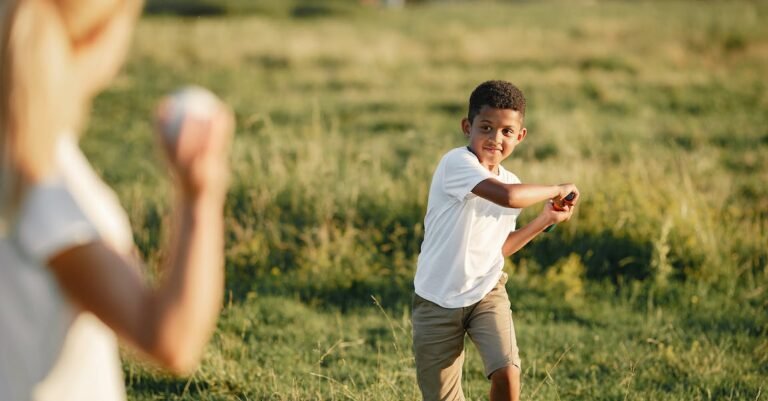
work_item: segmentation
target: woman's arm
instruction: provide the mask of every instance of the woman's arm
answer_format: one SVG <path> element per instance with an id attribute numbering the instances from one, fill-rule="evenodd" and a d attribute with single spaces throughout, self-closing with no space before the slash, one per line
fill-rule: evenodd
<path id="1" fill-rule="evenodd" d="M 176 187 L 175 215 L 168 248 L 168 258 L 162 269 L 162 276 L 157 287 L 148 287 L 135 268 L 137 261 L 118 253 L 105 242 L 95 242 L 63 250 L 49 259 L 48 264 L 64 294 L 83 309 L 92 312 L 121 337 L 166 367 L 178 373 L 188 372 L 194 368 L 213 329 L 220 308 L 223 288 L 223 207 L 227 184 L 227 152 L 233 124 L 231 111 L 219 104 L 212 118 L 203 120 L 190 118 L 184 121 L 179 138 L 172 143 L 161 141 L 166 151 Z M 96 26 L 84 30 L 86 36 L 73 38 L 67 18 L 76 18 L 100 0 L 30 0 L 20 2 L 14 13 L 14 23 L 7 52 L 13 56 L 2 61 L 10 64 L 16 95 L 23 94 L 9 110 L 18 136 L 29 142 L 29 148 L 46 145 L 52 147 L 61 131 L 72 129 L 90 98 L 107 85 L 121 65 L 141 2 L 136 0 L 115 0 Z M 22 160 L 35 167 L 43 158 L 30 158 Z M 31 124 L 38 121 L 51 121 L 48 125 Z M 70 12 L 68 5 L 77 6 L 79 11 Z M 161 119 L 169 111 L 161 107 Z"/>
<path id="2" fill-rule="evenodd" d="M 177 184 L 174 224 L 170 237 L 169 256 L 163 268 L 159 285 L 155 288 L 148 287 L 134 268 L 136 262 L 118 254 L 103 242 L 97 242 L 69 249 L 51 258 L 49 264 L 64 292 L 82 308 L 93 313 L 120 336 L 168 369 L 181 374 L 190 372 L 198 362 L 204 346 L 213 331 L 221 304 L 223 289 L 223 207 L 227 183 L 227 168 L 226 157 L 232 125 L 231 115 L 223 106 L 213 121 L 185 121 L 178 142 L 165 145 Z"/>
<path id="3" fill-rule="evenodd" d="M 80 307 L 93 313 L 122 338 L 163 366 L 178 374 L 188 373 L 193 370 L 214 327 L 221 303 L 223 283 L 222 222 L 220 202 L 193 201 L 180 206 L 172 236 L 175 243 L 158 288 L 147 287 L 134 265 L 136 262 L 118 254 L 104 243 L 98 242 L 70 249 L 52 258 L 50 265 L 62 289 Z"/>

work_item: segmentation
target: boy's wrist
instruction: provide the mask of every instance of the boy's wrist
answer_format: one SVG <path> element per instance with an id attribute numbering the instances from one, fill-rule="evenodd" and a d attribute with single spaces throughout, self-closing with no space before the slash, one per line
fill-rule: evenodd
<path id="1" fill-rule="evenodd" d="M 557 190 L 557 194 L 555 197 L 559 198 L 563 198 L 568 195 L 569 192 L 567 188 L 566 189 L 564 185 L 558 185 L 556 186 Z"/>
<path id="2" fill-rule="evenodd" d="M 546 213 L 547 212 L 543 212 L 534 219 L 533 223 L 535 223 L 538 230 L 542 231 L 551 225 L 557 223 L 557 221 Z"/>

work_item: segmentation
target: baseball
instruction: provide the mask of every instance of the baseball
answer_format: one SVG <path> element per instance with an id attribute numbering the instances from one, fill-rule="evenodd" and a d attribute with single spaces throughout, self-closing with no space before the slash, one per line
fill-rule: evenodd
<path id="1" fill-rule="evenodd" d="M 194 118 L 202 120 L 212 119 L 219 105 L 220 101 L 213 93 L 204 88 L 196 86 L 189 86 L 180 89 L 171 94 L 167 100 L 166 109 L 158 118 L 159 127 L 165 139 L 170 143 L 176 142 L 180 133 L 184 121 L 188 118 Z"/>

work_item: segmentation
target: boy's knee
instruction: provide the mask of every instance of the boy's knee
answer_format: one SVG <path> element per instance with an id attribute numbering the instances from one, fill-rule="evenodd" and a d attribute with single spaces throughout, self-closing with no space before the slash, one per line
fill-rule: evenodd
<path id="1" fill-rule="evenodd" d="M 501 368 L 498 369 L 491 374 L 490 378 L 493 383 L 497 385 L 510 386 L 514 384 L 519 383 L 520 377 L 520 369 L 513 365 L 512 365 Z"/>

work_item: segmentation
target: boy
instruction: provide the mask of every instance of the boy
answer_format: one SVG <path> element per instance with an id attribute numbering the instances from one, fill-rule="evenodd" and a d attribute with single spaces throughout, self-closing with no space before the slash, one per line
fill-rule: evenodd
<path id="1" fill-rule="evenodd" d="M 577 188 L 573 184 L 551 185 L 521 184 L 519 179 L 500 164 L 527 135 L 524 125 L 525 98 L 517 87 L 506 81 L 487 81 L 478 86 L 470 95 L 468 116 L 461 121 L 462 130 L 468 141 L 468 146 L 451 150 L 441 160 L 433 176 L 425 219 L 425 235 L 417 265 L 412 317 L 414 350 L 418 381 L 424 400 L 464 400 L 460 382 L 464 354 L 463 349 L 465 332 L 472 339 L 483 359 L 486 377 L 491 381 L 490 400 L 518 400 L 520 391 L 520 362 L 508 297 L 505 287 L 507 276 L 502 270 L 504 258 L 516 252 L 550 225 L 568 220 L 579 197 Z M 516 220 L 521 208 L 549 199 L 542 213 L 524 227 L 515 231 Z M 575 193 L 571 200 L 564 200 L 571 193 Z"/>

